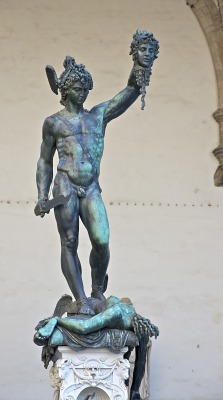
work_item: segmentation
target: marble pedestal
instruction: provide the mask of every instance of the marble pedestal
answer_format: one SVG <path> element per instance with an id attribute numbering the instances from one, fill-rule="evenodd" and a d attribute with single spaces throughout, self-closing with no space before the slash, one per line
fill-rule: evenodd
<path id="1" fill-rule="evenodd" d="M 125 381 L 129 376 L 130 365 L 128 360 L 123 359 L 123 355 L 127 351 L 126 347 L 122 348 L 119 354 L 115 354 L 106 349 L 87 349 L 76 353 L 66 346 L 60 346 L 58 349 L 58 359 L 54 364 L 50 371 L 50 376 L 52 381 L 52 385 L 55 389 L 53 400 L 84 400 L 89 395 L 95 393 L 94 400 L 128 400 L 128 392 Z"/>
<path id="2" fill-rule="evenodd" d="M 95 393 L 93 400 L 128 400 L 134 368 L 134 352 L 130 358 L 130 363 L 122 357 L 127 350 L 127 347 L 122 348 L 119 354 L 115 354 L 106 349 L 87 349 L 79 352 L 75 352 L 66 346 L 59 346 L 57 353 L 56 360 L 50 371 L 50 375 L 54 392 L 53 400 L 85 400 L 87 396 L 91 395 Z M 147 358 L 145 368 L 145 372 L 140 389 L 140 395 L 142 399 L 150 399 L 150 387 L 149 382 L 151 341 L 149 341 L 147 348 Z M 129 378 L 129 387 L 126 386 L 124 381 Z"/>

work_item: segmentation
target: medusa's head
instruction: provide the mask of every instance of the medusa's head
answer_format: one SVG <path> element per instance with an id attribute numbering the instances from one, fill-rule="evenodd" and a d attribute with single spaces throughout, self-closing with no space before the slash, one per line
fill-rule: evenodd
<path id="1" fill-rule="evenodd" d="M 133 60 L 137 62 L 141 67 L 148 68 L 152 66 L 153 61 L 157 58 L 159 50 L 159 43 L 155 38 L 152 33 L 149 32 L 145 30 L 143 31 L 139 29 L 137 29 L 135 34 L 133 35 L 133 39 L 130 46 L 130 55 L 132 55 Z"/>

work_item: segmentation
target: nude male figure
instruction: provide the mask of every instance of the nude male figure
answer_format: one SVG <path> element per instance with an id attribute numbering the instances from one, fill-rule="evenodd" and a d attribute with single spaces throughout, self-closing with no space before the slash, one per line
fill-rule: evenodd
<path id="1" fill-rule="evenodd" d="M 107 125 L 112 119 L 116 118 L 126 111 L 140 95 L 140 87 L 137 83 L 133 70 L 130 75 L 127 86 L 112 99 L 94 107 L 89 111 L 84 109 L 83 105 L 93 85 L 91 76 L 82 64 L 78 65 L 73 58 L 68 56 L 64 62 L 64 71 L 56 82 L 61 94 L 61 103 L 64 108 L 44 121 L 40 158 L 38 162 L 36 179 L 38 190 L 38 201 L 35 210 L 40 209 L 42 218 L 45 214 L 43 207 L 47 199 L 53 175 L 53 157 L 56 149 L 59 157 L 59 162 L 54 182 L 53 197 L 62 194 L 66 196 L 71 195 L 67 205 L 55 207 L 54 211 L 61 240 L 61 265 L 63 273 L 72 292 L 79 305 L 79 313 L 94 315 L 84 290 L 81 274 L 81 266 L 77 251 L 78 245 L 79 217 L 87 229 L 92 246 L 90 257 L 92 284 L 92 291 L 91 296 L 100 300 L 105 299 L 103 295 L 107 269 L 109 261 L 109 224 L 98 180 L 100 172 L 100 163 L 103 153 L 105 129 Z M 133 50 L 134 68 L 142 69 L 151 64 L 150 59 L 154 60 L 158 52 L 157 42 L 152 35 L 147 33 L 147 37 L 142 41 L 143 45 L 139 50 L 139 57 L 135 56 L 139 41 Z"/>

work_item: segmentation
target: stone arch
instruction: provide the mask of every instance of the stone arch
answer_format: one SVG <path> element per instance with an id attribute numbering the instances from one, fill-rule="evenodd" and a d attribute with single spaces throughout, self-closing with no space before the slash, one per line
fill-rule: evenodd
<path id="1" fill-rule="evenodd" d="M 214 175 L 214 182 L 216 186 L 223 186 L 223 0 L 217 0 L 217 3 L 213 0 L 186 0 L 186 4 L 191 7 L 203 31 L 207 41 L 211 54 L 214 66 L 216 78 L 218 95 L 218 109 L 214 112 L 213 116 L 219 125 L 219 146 L 212 152 L 219 161 L 219 165 Z"/>

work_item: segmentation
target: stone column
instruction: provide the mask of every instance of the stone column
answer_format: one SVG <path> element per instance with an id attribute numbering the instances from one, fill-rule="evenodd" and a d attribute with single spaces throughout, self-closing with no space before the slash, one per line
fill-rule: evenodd
<path id="1" fill-rule="evenodd" d="M 223 186 L 223 108 L 219 108 L 213 115 L 214 118 L 219 125 L 219 131 L 220 143 L 218 147 L 213 151 L 213 153 L 218 160 L 219 161 L 219 165 L 215 173 L 214 177 L 214 181 L 216 186 Z"/>

